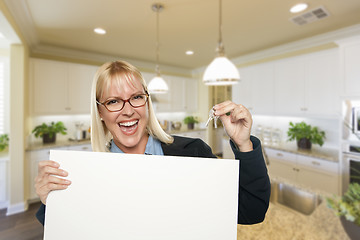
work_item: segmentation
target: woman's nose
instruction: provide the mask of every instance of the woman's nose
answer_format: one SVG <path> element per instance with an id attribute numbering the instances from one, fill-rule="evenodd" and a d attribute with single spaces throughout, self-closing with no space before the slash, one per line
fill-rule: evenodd
<path id="1" fill-rule="evenodd" d="M 123 115 L 129 115 L 131 116 L 134 112 L 134 108 L 131 106 L 129 102 L 125 102 L 125 104 L 121 112 Z"/>

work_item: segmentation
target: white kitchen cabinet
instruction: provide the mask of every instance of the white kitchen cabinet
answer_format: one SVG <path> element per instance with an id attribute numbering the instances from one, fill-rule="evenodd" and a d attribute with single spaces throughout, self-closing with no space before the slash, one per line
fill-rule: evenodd
<path id="1" fill-rule="evenodd" d="M 204 141 L 205 141 L 206 135 L 206 131 L 204 130 L 196 130 L 192 131 L 187 131 L 179 133 L 174 134 L 174 135 L 186 137 L 195 138 L 199 138 L 203 140 Z"/>
<path id="2" fill-rule="evenodd" d="M 316 53 L 280 60 L 275 62 L 275 114 L 302 116 L 336 116 L 340 113 L 339 94 L 338 89 L 339 83 L 338 52 L 337 48 Z"/>
<path id="3" fill-rule="evenodd" d="M 8 206 L 7 187 L 7 168 L 9 160 L 6 158 L 0 157 L 0 209 L 6 208 Z"/>
<path id="4" fill-rule="evenodd" d="M 33 113 L 38 115 L 57 114 L 90 114 L 90 94 L 93 77 L 98 67 L 94 66 L 55 61 L 39 59 L 31 59 L 30 67 L 31 91 L 30 96 L 32 96 L 31 107 Z"/>
<path id="5" fill-rule="evenodd" d="M 198 88 L 197 81 L 193 79 L 182 77 L 166 75 L 162 75 L 164 81 L 168 84 L 169 90 L 167 93 L 159 94 L 151 94 L 151 97 L 155 111 L 158 112 L 190 112 L 188 113 L 196 112 L 198 108 L 198 92 L 197 94 Z M 142 74 L 148 84 L 154 76 L 154 74 L 144 72 Z"/>
<path id="6" fill-rule="evenodd" d="M 30 192 L 29 199 L 30 201 L 38 199 L 38 196 L 36 195 L 35 188 L 35 179 L 38 174 L 38 164 L 40 161 L 49 160 L 50 158 L 50 149 L 43 149 L 39 150 L 34 150 L 26 152 L 26 158 L 28 162 L 29 168 L 28 180 Z M 64 147 L 51 148 L 57 150 L 64 150 L 85 151 L 91 151 L 91 144 L 82 144 L 80 145 L 76 145 Z"/>
<path id="7" fill-rule="evenodd" d="M 281 60 L 275 62 L 275 90 L 274 94 L 275 100 L 275 112 L 278 114 L 285 114 L 296 115 L 304 111 L 304 94 L 305 88 L 304 84 L 305 72 L 304 60 L 303 57 L 298 57 L 294 58 L 289 58 Z"/>
<path id="8" fill-rule="evenodd" d="M 360 97 L 360 70 L 359 66 L 360 58 L 360 39 L 355 39 L 357 40 L 341 45 L 341 59 L 340 57 L 341 65 L 341 71 L 343 82 L 343 95 L 351 97 Z"/>
<path id="9" fill-rule="evenodd" d="M 264 63 L 256 65 L 243 68 L 239 69 L 241 77 L 240 82 L 232 87 L 232 98 L 235 103 L 245 105 L 243 106 L 247 107 L 252 114 L 273 114 L 274 108 L 274 63 Z"/>
<path id="10" fill-rule="evenodd" d="M 334 194 L 339 194 L 340 190 L 339 191 L 340 185 L 338 163 L 312 157 L 295 154 L 269 148 L 265 148 L 265 151 L 269 159 L 270 165 L 269 163 L 268 169 L 271 176 L 275 177 L 277 176 L 288 180 L 293 183 Z"/>

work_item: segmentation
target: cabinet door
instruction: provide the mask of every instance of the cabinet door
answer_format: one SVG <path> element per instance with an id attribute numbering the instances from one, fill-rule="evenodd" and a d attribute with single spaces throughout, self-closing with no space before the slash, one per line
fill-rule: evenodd
<path id="1" fill-rule="evenodd" d="M 93 66 L 78 64 L 70 64 L 69 67 L 68 90 L 69 94 L 69 110 L 71 113 L 90 114 L 90 94 L 94 75 L 97 70 L 97 66 Z"/>
<path id="2" fill-rule="evenodd" d="M 92 151 L 92 149 L 91 144 L 84 144 L 80 145 L 70 146 L 69 145 L 68 150 L 79 151 Z"/>
<path id="3" fill-rule="evenodd" d="M 251 100 L 253 107 L 253 114 L 273 114 L 274 110 L 274 63 L 266 63 L 262 64 L 256 66 L 253 70 L 253 74 L 251 96 Z"/>
<path id="4" fill-rule="evenodd" d="M 36 59 L 31 62 L 33 89 L 32 88 L 33 104 L 33 112 L 36 114 L 51 114 L 66 113 L 68 109 L 68 94 L 67 89 L 68 67 L 66 63 L 59 62 L 55 61 L 41 60 Z"/>
<path id="5" fill-rule="evenodd" d="M 241 68 L 239 69 L 241 80 L 236 84 L 232 86 L 232 101 L 237 104 L 241 104 L 245 106 L 251 113 L 253 110 L 253 104 L 251 95 L 252 93 L 252 82 L 254 78 L 253 75 L 253 71 L 254 73 L 253 67 L 247 67 L 245 68 Z"/>
<path id="6" fill-rule="evenodd" d="M 177 112 L 184 111 L 186 103 L 185 92 L 186 83 L 184 78 L 171 76 L 172 77 L 169 76 L 167 77 L 170 83 L 169 89 L 170 95 L 170 110 L 173 112 Z"/>
<path id="7" fill-rule="evenodd" d="M 304 109 L 304 63 L 303 58 L 299 57 L 277 61 L 275 64 L 275 87 L 274 96 L 275 112 L 279 114 L 288 114 L 299 115 Z"/>
<path id="8" fill-rule="evenodd" d="M 198 90 L 198 81 L 193 79 L 185 79 L 185 83 L 184 96 L 183 94 L 185 101 L 185 111 L 190 113 L 197 112 L 198 110 L 198 95 L 199 97 Z"/>
<path id="9" fill-rule="evenodd" d="M 7 206 L 7 199 L 8 201 L 7 192 L 7 162 L 9 161 L 1 161 L 0 159 L 0 209 L 8 207 Z"/>
<path id="10" fill-rule="evenodd" d="M 322 172 L 312 169 L 304 167 L 298 166 L 297 169 L 298 169 L 297 174 L 297 181 L 298 183 L 307 187 L 311 187 L 312 189 L 316 189 L 327 192 L 328 193 L 335 194 L 339 194 L 339 177 L 340 176 L 329 173 Z"/>
<path id="11" fill-rule="evenodd" d="M 337 50 L 332 50 L 330 51 L 322 52 L 310 55 L 306 58 L 305 71 L 305 109 L 306 114 L 315 115 L 335 115 L 340 113 L 340 102 L 338 90 L 339 86 L 338 82 L 339 76 L 339 59 Z"/>
<path id="12" fill-rule="evenodd" d="M 268 168 L 270 176 L 274 176 L 283 178 L 292 181 L 294 184 L 296 181 L 296 173 L 294 165 L 290 162 L 288 163 L 283 161 L 279 161 L 275 159 L 271 159 Z"/>
<path id="13" fill-rule="evenodd" d="M 344 89 L 345 93 L 343 93 L 347 96 L 354 96 L 359 97 L 360 95 L 360 70 L 359 66 L 360 58 L 360 42 L 349 45 L 345 46 L 344 46 L 342 50 L 343 59 Z"/>

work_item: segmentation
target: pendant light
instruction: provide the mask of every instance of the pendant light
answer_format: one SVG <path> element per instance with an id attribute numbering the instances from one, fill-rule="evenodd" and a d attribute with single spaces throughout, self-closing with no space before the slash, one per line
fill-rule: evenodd
<path id="1" fill-rule="evenodd" d="M 203 82 L 207 85 L 232 85 L 237 83 L 240 78 L 239 72 L 235 65 L 225 56 L 225 52 L 224 47 L 222 40 L 222 0 L 219 0 L 219 38 L 218 45 L 216 49 L 217 55 L 215 58 L 206 69 L 203 78 Z"/>
<path id="2" fill-rule="evenodd" d="M 155 70 L 156 72 L 156 76 L 149 82 L 148 87 L 149 93 L 154 94 L 163 94 L 168 92 L 168 86 L 162 77 L 161 77 L 159 65 L 159 12 L 163 10 L 163 5 L 158 3 L 156 3 L 152 5 L 152 10 L 157 13 L 156 20 L 156 32 L 157 30 L 156 37 L 156 66 Z"/>

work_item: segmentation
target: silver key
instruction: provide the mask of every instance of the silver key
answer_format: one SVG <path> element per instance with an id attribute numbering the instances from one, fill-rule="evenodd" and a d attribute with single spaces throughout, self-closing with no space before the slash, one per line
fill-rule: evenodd
<path id="1" fill-rule="evenodd" d="M 214 115 L 215 111 L 212 109 L 214 108 L 210 109 L 209 113 L 209 117 L 206 123 L 206 128 L 212 119 L 213 121 L 214 119 L 214 127 L 217 128 L 217 122 L 216 122 L 219 117 Z"/>

